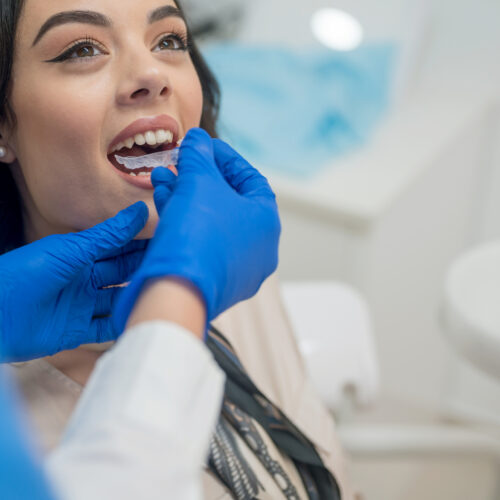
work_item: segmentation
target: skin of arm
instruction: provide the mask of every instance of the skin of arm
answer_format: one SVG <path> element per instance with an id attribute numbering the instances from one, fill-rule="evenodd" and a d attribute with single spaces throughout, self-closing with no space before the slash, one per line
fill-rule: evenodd
<path id="1" fill-rule="evenodd" d="M 135 304 L 124 334 L 113 349 L 100 360 L 83 394 L 63 439 L 48 461 L 47 469 L 61 498 L 86 500 L 90 498 L 163 499 L 166 491 L 174 498 L 199 500 L 203 498 L 202 469 L 212 433 L 219 415 L 224 389 L 224 375 L 204 345 L 190 338 L 189 331 L 197 338 L 203 339 L 206 325 L 205 303 L 195 287 L 181 280 L 160 278 L 145 283 Z M 194 445 L 185 447 L 186 438 L 193 439 Z M 165 320 L 168 324 L 148 323 Z M 195 364 L 186 370 L 186 362 Z"/>
<path id="2" fill-rule="evenodd" d="M 174 278 L 163 278 L 156 280 L 152 280 L 146 285 L 131 314 L 127 326 L 129 328 L 143 322 L 158 320 L 163 320 L 173 322 L 190 331 L 199 339 L 203 341 L 206 325 L 206 307 L 201 296 L 193 286 L 186 281 Z"/>

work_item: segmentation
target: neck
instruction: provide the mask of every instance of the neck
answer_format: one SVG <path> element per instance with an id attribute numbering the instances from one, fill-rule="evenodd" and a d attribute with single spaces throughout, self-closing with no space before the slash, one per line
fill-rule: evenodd
<path id="1" fill-rule="evenodd" d="M 64 351 L 50 357 L 44 358 L 52 365 L 67 376 L 72 380 L 80 385 L 85 386 L 98 360 L 103 353 L 94 351 L 84 347 L 80 347 L 70 351 Z"/>

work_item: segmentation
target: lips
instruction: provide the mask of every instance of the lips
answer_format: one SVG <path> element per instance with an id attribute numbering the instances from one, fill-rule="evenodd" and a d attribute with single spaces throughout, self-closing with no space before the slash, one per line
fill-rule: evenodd
<path id="1" fill-rule="evenodd" d="M 111 142 L 108 148 L 108 159 L 115 169 L 119 171 L 119 175 L 129 182 L 139 187 L 149 189 L 153 188 L 150 177 L 153 168 L 145 167 L 132 171 L 117 162 L 114 155 L 118 153 L 121 156 L 141 156 L 160 151 L 174 149 L 179 139 L 179 126 L 175 119 L 167 115 L 158 115 L 160 116 L 142 118 L 132 123 L 118 134 Z M 176 173 L 178 171 L 172 166 L 164 165 Z"/>

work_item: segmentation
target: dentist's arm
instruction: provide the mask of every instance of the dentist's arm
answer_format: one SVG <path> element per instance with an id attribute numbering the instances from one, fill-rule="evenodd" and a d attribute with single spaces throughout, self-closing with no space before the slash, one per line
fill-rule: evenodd
<path id="1" fill-rule="evenodd" d="M 90 379 L 60 445 L 47 462 L 47 469 L 56 492 L 62 500 L 114 499 L 119 498 L 124 500 L 177 498 L 185 500 L 202 500 L 202 474 L 212 433 L 219 416 L 224 386 L 224 376 L 207 349 L 194 333 L 173 322 L 152 319 L 128 328 L 112 350 L 102 357 Z M 150 293 L 169 299 L 179 300 L 179 296 L 153 286 Z"/>
<path id="2" fill-rule="evenodd" d="M 201 297 L 189 283 L 173 279 L 167 278 L 153 281 L 147 285 L 138 300 L 128 322 L 128 328 L 132 327 L 143 322 L 153 320 L 162 320 L 174 322 L 189 331 L 201 341 L 204 337 L 206 322 L 206 309 Z"/>
<path id="3" fill-rule="evenodd" d="M 255 294 L 261 284 L 276 268 L 280 227 L 274 196 L 265 179 L 238 155 L 224 144 L 210 139 L 203 131 L 189 132 L 182 146 L 178 180 L 173 187 L 160 182 L 161 172 L 152 174 L 156 187 L 155 200 L 161 214 L 160 224 L 141 265 L 120 297 L 114 316 L 117 331 L 128 326 L 115 348 L 101 359 L 87 386 L 61 446 L 51 458 L 48 468 L 63 499 L 111 498 L 135 499 L 178 498 L 192 500 L 201 498 L 201 475 L 208 451 L 209 441 L 219 414 L 223 394 L 224 376 L 201 341 L 209 321 L 234 304 Z"/>

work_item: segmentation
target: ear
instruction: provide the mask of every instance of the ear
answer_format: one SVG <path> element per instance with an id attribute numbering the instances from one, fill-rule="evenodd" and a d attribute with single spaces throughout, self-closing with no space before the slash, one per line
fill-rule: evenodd
<path id="1" fill-rule="evenodd" d="M 0 156 L 0 163 L 5 163 L 10 164 L 16 161 L 17 158 L 15 153 L 12 148 L 5 139 L 3 134 L 3 130 L 0 126 L 0 147 L 5 154 Z"/>

